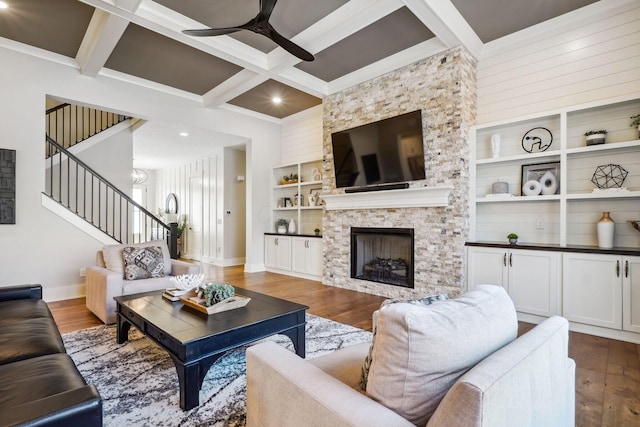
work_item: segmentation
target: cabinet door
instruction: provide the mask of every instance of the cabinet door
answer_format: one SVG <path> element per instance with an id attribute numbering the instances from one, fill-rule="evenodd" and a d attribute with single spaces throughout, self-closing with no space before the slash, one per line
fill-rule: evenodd
<path id="1" fill-rule="evenodd" d="M 265 267 L 272 267 L 277 268 L 277 255 L 278 257 L 276 242 L 277 236 L 265 235 Z"/>
<path id="2" fill-rule="evenodd" d="M 276 240 L 277 255 L 277 259 L 276 268 L 289 271 L 291 268 L 291 237 L 277 237 Z"/>
<path id="3" fill-rule="evenodd" d="M 501 286 L 508 290 L 507 259 L 507 251 L 502 248 L 472 247 L 468 247 L 468 268 L 467 287 L 469 291 L 474 289 L 478 284 L 492 284 Z"/>
<path id="4" fill-rule="evenodd" d="M 292 271 L 317 276 L 322 276 L 322 264 L 323 260 L 322 245 L 321 239 L 311 238 L 292 238 Z"/>
<path id="5" fill-rule="evenodd" d="M 308 239 L 307 249 L 308 255 L 308 273 L 312 275 L 322 276 L 323 266 L 323 243 L 321 239 L 317 238 Z"/>
<path id="6" fill-rule="evenodd" d="M 563 314 L 568 320 L 592 325 L 618 329 L 622 329 L 622 296 L 621 257 L 612 255 L 569 253 L 563 253 Z"/>
<path id="7" fill-rule="evenodd" d="M 547 317 L 558 314 L 559 310 L 558 303 L 558 298 L 560 275 L 559 267 L 561 254 L 557 252 L 534 251 L 528 250 L 515 250 L 509 250 L 507 263 L 509 269 L 508 290 L 515 307 L 518 312 L 528 313 Z"/>
<path id="8" fill-rule="evenodd" d="M 307 267 L 307 259 L 308 255 L 307 252 L 306 243 L 309 239 L 293 237 L 292 240 L 292 271 L 302 273 L 306 273 Z"/>
<path id="9" fill-rule="evenodd" d="M 623 299 L 624 303 L 623 312 L 623 329 L 629 331 L 636 332 L 640 332 L 640 257 L 625 256 L 623 259 Z"/>

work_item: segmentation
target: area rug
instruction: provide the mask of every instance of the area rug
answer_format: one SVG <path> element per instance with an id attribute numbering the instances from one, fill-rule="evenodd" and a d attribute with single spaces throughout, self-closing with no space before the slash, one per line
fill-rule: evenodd
<path id="1" fill-rule="evenodd" d="M 67 351 L 88 383 L 96 386 L 103 400 L 104 426 L 226 426 L 245 426 L 246 378 L 245 347 L 230 351 L 213 365 L 205 378 L 200 394 L 200 406 L 188 411 L 182 411 L 179 406 L 179 389 L 175 367 L 168 354 L 132 327 L 127 342 L 118 346 L 116 342 L 116 329 L 114 325 L 91 328 L 65 334 L 63 338 Z M 306 337 L 306 358 L 314 358 L 341 348 L 371 340 L 371 333 L 323 318 L 307 314 Z M 293 346 L 289 338 L 280 335 L 267 338 L 293 351 Z"/>

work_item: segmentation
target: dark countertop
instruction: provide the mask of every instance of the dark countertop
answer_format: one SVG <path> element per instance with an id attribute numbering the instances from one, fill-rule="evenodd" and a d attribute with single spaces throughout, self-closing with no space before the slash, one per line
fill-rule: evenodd
<path id="1" fill-rule="evenodd" d="M 465 246 L 489 247 L 511 249 L 537 250 L 544 251 L 570 252 L 579 253 L 589 253 L 600 254 L 619 255 L 640 256 L 640 248 L 619 247 L 615 247 L 611 249 L 604 249 L 592 246 L 578 245 L 572 245 L 562 246 L 555 244 L 542 244 L 524 243 L 510 244 L 507 242 L 489 242 L 484 241 L 480 242 L 465 242 Z"/>
<path id="2" fill-rule="evenodd" d="M 273 232 L 266 232 L 263 234 L 267 235 L 284 236 L 299 237 L 318 238 L 322 239 L 322 234 L 318 235 L 312 234 L 314 235 L 308 234 L 291 234 L 287 233 L 285 234 Z"/>

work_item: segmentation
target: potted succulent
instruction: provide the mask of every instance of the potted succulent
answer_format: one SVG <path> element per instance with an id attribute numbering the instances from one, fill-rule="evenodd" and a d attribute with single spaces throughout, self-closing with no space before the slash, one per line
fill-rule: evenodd
<path id="1" fill-rule="evenodd" d="M 518 235 L 515 233 L 511 233 L 507 235 L 508 241 L 509 239 L 510 244 L 515 244 L 517 243 Z"/>
<path id="2" fill-rule="evenodd" d="M 276 224 L 277 232 L 280 234 L 286 234 L 288 225 L 288 221 L 286 219 L 282 218 L 278 219 Z"/>
<path id="3" fill-rule="evenodd" d="M 293 184 L 298 182 L 298 175 L 294 173 L 291 173 L 293 174 L 283 176 L 279 183 L 282 185 Z"/>
<path id="4" fill-rule="evenodd" d="M 319 236 L 320 232 L 320 229 L 319 228 L 315 228 L 314 231 L 315 235 L 318 236 Z"/>
<path id="5" fill-rule="evenodd" d="M 633 116 L 630 117 L 631 121 L 631 127 L 636 127 L 638 132 L 637 137 L 638 135 L 638 139 L 640 139 L 640 114 Z"/>
<path id="6" fill-rule="evenodd" d="M 586 138 L 586 145 L 588 146 L 595 145 L 604 144 L 606 140 L 606 134 L 609 133 L 605 130 L 591 130 L 593 131 L 588 131 L 584 134 Z"/>

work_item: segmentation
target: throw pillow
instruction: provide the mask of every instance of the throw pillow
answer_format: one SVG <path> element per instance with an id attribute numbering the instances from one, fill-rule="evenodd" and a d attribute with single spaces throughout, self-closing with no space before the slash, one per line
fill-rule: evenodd
<path id="1" fill-rule="evenodd" d="M 403 303 L 390 304 L 380 309 L 378 315 L 376 338 L 366 388 L 367 395 L 417 425 L 425 425 L 446 393 L 461 376 L 480 361 L 515 339 L 517 335 L 517 321 L 515 309 L 511 300 L 502 286 L 480 285 L 474 290 L 458 298 L 439 302 L 428 306 Z"/>
<path id="2" fill-rule="evenodd" d="M 366 387 L 374 346 L 376 341 L 377 319 L 378 310 L 373 313 L 373 323 L 372 327 L 373 331 L 372 342 L 369 348 L 369 350 L 365 358 L 361 374 L 360 387 L 363 391 L 366 391 Z M 438 301 L 447 300 L 448 296 L 445 294 L 440 294 L 417 299 L 409 299 L 405 300 L 399 299 L 390 299 L 383 301 L 380 308 L 397 303 L 406 303 L 418 305 L 429 305 Z"/>
<path id="3" fill-rule="evenodd" d="M 121 273 L 125 277 L 124 271 L 125 267 L 124 263 L 123 252 L 123 247 L 144 247 L 157 246 L 162 247 L 164 267 L 164 275 L 171 275 L 171 260 L 169 251 L 166 242 L 162 240 L 155 240 L 152 241 L 134 244 L 105 245 L 102 250 L 103 259 L 107 269 L 111 271 Z"/>
<path id="4" fill-rule="evenodd" d="M 131 280 L 164 277 L 164 266 L 162 248 L 158 246 L 153 246 L 149 247 L 123 247 L 123 255 L 125 266 L 125 280 Z"/>

